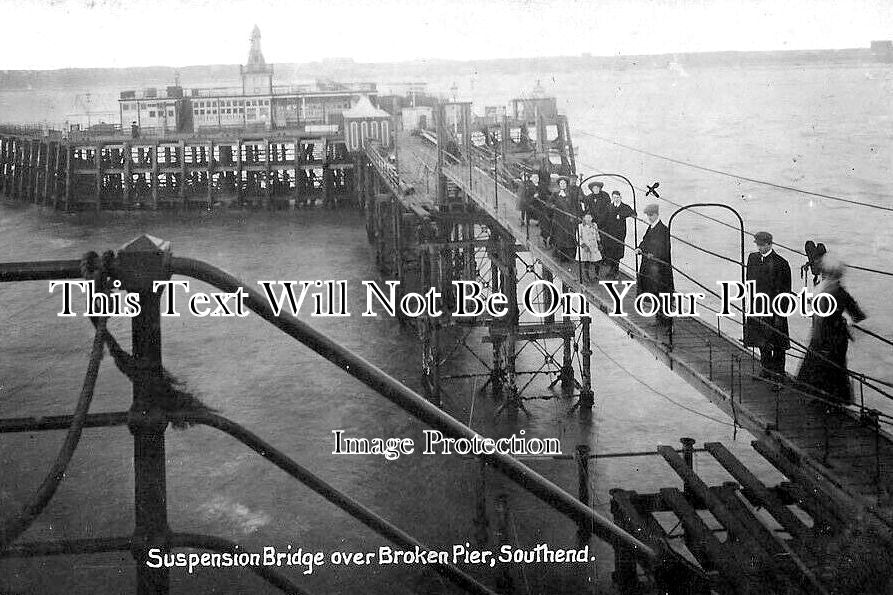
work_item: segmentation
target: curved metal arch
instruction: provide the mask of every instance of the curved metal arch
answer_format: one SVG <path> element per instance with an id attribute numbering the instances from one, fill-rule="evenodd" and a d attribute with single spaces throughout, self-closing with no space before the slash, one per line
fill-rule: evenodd
<path id="1" fill-rule="evenodd" d="M 745 232 L 743 219 L 738 211 L 734 208 L 726 204 L 720 203 L 693 203 L 679 208 L 670 217 L 667 224 L 668 232 L 672 238 L 672 223 L 675 217 L 683 211 L 698 207 L 717 207 L 725 209 L 731 212 L 735 215 L 739 222 L 740 244 L 740 260 L 739 264 L 741 269 L 741 282 L 745 283 L 745 262 L 744 258 L 745 250 Z M 669 245 L 670 249 L 670 262 L 672 262 L 672 240 Z"/>

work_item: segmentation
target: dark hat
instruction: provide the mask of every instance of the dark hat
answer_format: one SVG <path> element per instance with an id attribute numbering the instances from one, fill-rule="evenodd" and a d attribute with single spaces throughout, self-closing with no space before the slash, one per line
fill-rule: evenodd
<path id="1" fill-rule="evenodd" d="M 616 190 L 615 190 L 610 194 L 619 196 L 621 195 L 620 191 Z"/>
<path id="2" fill-rule="evenodd" d="M 588 183 L 588 187 L 592 192 L 596 192 L 599 191 L 603 188 L 604 184 L 602 181 L 595 180 L 589 184 Z"/>
<path id="3" fill-rule="evenodd" d="M 754 242 L 758 244 L 771 244 L 773 241 L 773 236 L 768 232 L 760 231 L 754 234 Z"/>
<path id="4" fill-rule="evenodd" d="M 811 239 L 805 243 L 805 251 L 809 262 L 815 262 L 827 253 L 827 249 L 823 243 L 815 244 Z"/>

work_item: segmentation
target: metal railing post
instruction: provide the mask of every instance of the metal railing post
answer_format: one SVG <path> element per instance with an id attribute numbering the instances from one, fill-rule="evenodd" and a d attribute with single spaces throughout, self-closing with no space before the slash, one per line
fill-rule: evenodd
<path id="1" fill-rule="evenodd" d="M 132 319 L 132 352 L 136 370 L 143 381 L 133 383 L 133 402 L 129 413 L 128 426 L 134 441 L 134 464 L 135 516 L 132 553 L 137 565 L 137 595 L 163 594 L 169 591 L 169 573 L 166 567 L 154 569 L 147 566 L 148 551 L 155 547 L 165 553 L 169 551 L 169 533 L 166 502 L 165 432 L 168 422 L 167 414 L 157 394 L 153 394 L 154 380 L 163 375 L 161 344 L 160 298 L 152 289 L 153 281 L 169 278 L 170 244 L 143 234 L 119 250 L 115 273 L 121 278 L 125 289 L 139 294 L 141 313 Z"/>
<path id="2" fill-rule="evenodd" d="M 711 340 L 707 340 L 708 352 L 708 379 L 713 382 L 713 348 Z"/>
<path id="3" fill-rule="evenodd" d="M 576 446 L 576 460 L 578 468 L 578 498 L 586 507 L 591 507 L 591 503 L 589 485 L 589 472 L 590 448 L 588 444 L 581 444 Z M 592 532 L 588 525 L 585 521 L 581 521 L 578 526 L 577 536 L 580 549 L 589 543 Z"/>

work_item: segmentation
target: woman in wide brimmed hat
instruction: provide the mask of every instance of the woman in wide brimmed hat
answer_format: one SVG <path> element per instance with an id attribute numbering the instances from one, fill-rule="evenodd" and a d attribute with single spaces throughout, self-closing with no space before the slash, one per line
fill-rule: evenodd
<path id="1" fill-rule="evenodd" d="M 843 286 L 841 281 L 847 267 L 835 257 L 825 254 L 821 260 L 821 270 L 822 280 L 817 289 L 817 294 L 824 293 L 833 296 L 836 302 L 836 309 L 827 317 L 813 315 L 811 336 L 807 353 L 797 375 L 797 381 L 802 387 L 838 401 L 846 403 L 852 402 L 852 386 L 848 375 L 847 360 L 848 343 L 851 339 L 847 322 L 843 315 L 847 313 L 855 324 L 864 320 L 865 315 L 856 302 Z"/>

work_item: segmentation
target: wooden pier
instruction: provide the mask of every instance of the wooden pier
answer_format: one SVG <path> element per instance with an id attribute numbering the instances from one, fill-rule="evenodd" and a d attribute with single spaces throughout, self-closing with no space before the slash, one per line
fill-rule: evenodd
<path id="1" fill-rule="evenodd" d="M 354 199 L 354 155 L 349 153 L 342 134 L 321 135 L 304 131 L 279 130 L 249 134 L 235 130 L 204 134 L 170 134 L 152 138 L 131 138 L 120 135 L 76 135 L 72 139 L 59 132 L 13 127 L 0 128 L 0 194 L 10 199 L 70 211 L 123 209 L 208 208 L 221 204 L 273 207 L 309 204 L 320 201 L 326 204 Z"/>

